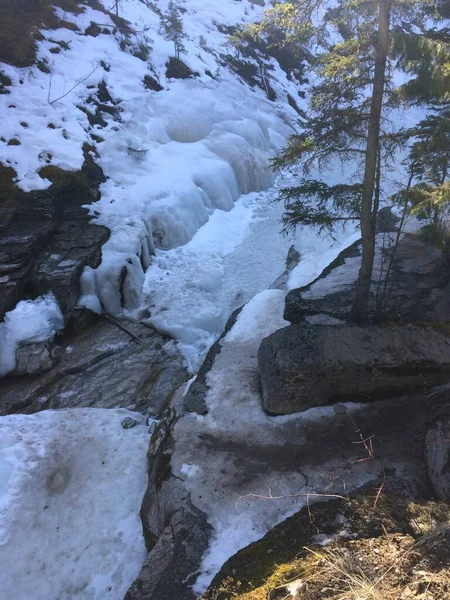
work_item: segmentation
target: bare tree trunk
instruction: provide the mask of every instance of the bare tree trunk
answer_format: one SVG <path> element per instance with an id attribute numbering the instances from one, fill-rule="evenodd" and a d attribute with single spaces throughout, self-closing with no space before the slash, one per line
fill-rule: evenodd
<path id="1" fill-rule="evenodd" d="M 375 61 L 375 66 L 366 154 L 361 213 L 362 258 L 355 298 L 350 317 L 351 321 L 359 323 L 365 319 L 367 310 L 373 267 L 375 248 L 375 224 L 373 200 L 380 133 L 380 124 L 385 82 L 385 75 L 389 43 L 389 33 L 391 0 L 380 0 L 378 20 L 378 36 Z"/>

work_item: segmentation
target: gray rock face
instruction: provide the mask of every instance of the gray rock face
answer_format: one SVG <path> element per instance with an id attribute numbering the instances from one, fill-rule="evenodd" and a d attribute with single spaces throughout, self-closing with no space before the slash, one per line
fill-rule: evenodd
<path id="1" fill-rule="evenodd" d="M 401 219 L 395 215 L 390 207 L 384 207 L 378 211 L 376 229 L 377 233 L 381 233 L 394 232 L 398 230 L 397 225 Z"/>
<path id="2" fill-rule="evenodd" d="M 55 350 L 44 345 L 40 348 L 23 347 L 19 352 L 18 366 L 28 377 L 7 377 L 0 380 L 0 415 L 22 412 L 31 413 L 46 409 L 85 407 L 114 408 L 125 407 L 154 416 L 160 416 L 176 391 L 188 378 L 183 361 L 173 341 L 160 335 L 153 329 L 140 324 L 127 321 L 117 321 L 130 332 L 128 333 L 113 322 L 100 317 L 72 339 L 67 336 L 63 339 L 60 360 L 46 373 L 40 375 L 43 366 L 48 365 L 56 359 Z"/>
<path id="3" fill-rule="evenodd" d="M 123 429 L 131 429 L 138 425 L 138 422 L 130 417 L 126 417 L 122 422 L 121 424 Z"/>
<path id="4" fill-rule="evenodd" d="M 91 224 L 87 209 L 82 207 L 99 198 L 98 186 L 104 179 L 102 171 L 85 151 L 85 163 L 79 173 L 68 173 L 54 167 L 45 167 L 40 174 L 52 180 L 53 185 L 47 190 L 24 193 L 12 184 L 13 170 L 0 167 L 0 319 L 24 297 L 33 298 L 52 290 L 57 298 L 66 319 L 70 317 L 79 296 L 79 276 L 86 265 L 96 268 L 101 261 L 101 247 L 109 236 L 109 231 L 104 227 Z"/>
<path id="5" fill-rule="evenodd" d="M 443 416 L 437 418 L 432 424 L 426 435 L 425 442 L 425 453 L 428 469 L 428 475 L 434 491 L 438 499 L 445 502 L 450 502 L 450 416 Z"/>
<path id="6" fill-rule="evenodd" d="M 370 398 L 443 384 L 450 381 L 450 337 L 431 327 L 403 326 L 376 326 L 360 327 L 312 325 L 294 325 L 277 331 L 263 340 L 258 352 L 264 410 L 274 414 L 287 414 L 306 410 L 311 407 L 323 405 L 333 397 L 350 398 L 356 396 Z"/>
<path id="7" fill-rule="evenodd" d="M 51 339 L 44 342 L 20 345 L 16 350 L 16 361 L 15 374 L 22 375 L 37 375 L 45 373 L 52 369 L 61 358 L 62 351 L 61 347 L 57 345 Z"/>
<path id="8" fill-rule="evenodd" d="M 385 309 L 387 321 L 398 321 L 412 323 L 419 321 L 450 321 L 450 263 L 445 252 L 427 243 L 419 235 L 406 235 L 401 241 L 398 247 L 392 271 L 390 297 Z M 346 319 L 353 303 L 357 273 L 355 269 L 354 282 L 343 286 L 338 290 L 331 284 L 329 292 L 322 295 L 311 293 L 318 287 L 336 277 L 337 269 L 342 268 L 341 274 L 344 278 L 348 263 L 359 258 L 361 241 L 358 241 L 342 252 L 323 272 L 316 280 L 304 287 L 292 290 L 286 296 L 284 318 L 291 323 L 302 323 L 306 317 L 319 313 L 324 313 L 339 319 Z M 391 248 L 377 249 L 375 276 L 380 274 L 380 264 L 384 265 L 384 275 L 390 258 Z M 373 281 L 369 303 L 369 316 L 375 312 L 376 296 L 379 289 L 377 282 Z"/>
<path id="9" fill-rule="evenodd" d="M 196 596 L 190 587 L 195 581 L 202 557 L 208 546 L 212 528 L 208 523 L 205 514 L 193 505 L 182 480 L 172 475 L 170 462 L 174 443 L 171 432 L 177 418 L 173 412 L 161 423 L 152 436 L 149 452 L 149 482 L 141 509 L 141 517 L 144 529 L 144 535 L 149 553 L 138 577 L 125 596 L 125 600 L 195 600 Z"/>

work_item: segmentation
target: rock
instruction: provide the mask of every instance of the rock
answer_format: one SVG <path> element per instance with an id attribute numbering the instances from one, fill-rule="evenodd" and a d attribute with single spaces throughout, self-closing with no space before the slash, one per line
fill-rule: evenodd
<path id="1" fill-rule="evenodd" d="M 390 299 L 385 307 L 385 320 L 406 323 L 433 321 L 450 321 L 450 261 L 445 251 L 424 241 L 420 235 L 407 234 L 401 240 L 398 246 L 392 270 Z M 286 297 L 284 318 L 291 323 L 301 323 L 308 317 L 322 312 L 337 319 L 346 320 L 353 303 L 359 263 L 361 242 L 357 241 L 342 252 L 321 274 L 318 278 L 306 286 L 289 291 Z M 374 278 L 379 276 L 379 265 L 385 265 L 384 274 L 393 248 L 383 245 L 382 234 L 377 235 L 377 247 L 375 263 Z M 369 300 L 369 317 L 374 314 L 379 290 L 378 280 L 372 282 Z"/>
<path id="2" fill-rule="evenodd" d="M 85 31 L 85 35 L 90 35 L 88 36 L 96 37 L 100 35 L 101 31 L 100 27 L 95 23 L 91 22 L 89 26 L 87 27 Z"/>
<path id="3" fill-rule="evenodd" d="M 318 306 L 318 301 L 310 301 L 303 298 L 301 292 L 298 290 L 292 290 L 286 295 L 285 302 L 285 306 L 284 319 L 292 323 L 301 323 L 306 316 L 312 316 L 322 311 L 320 306 Z"/>
<path id="4" fill-rule="evenodd" d="M 314 406 L 321 406 L 331 399 L 340 397 L 377 398 L 390 394 L 439 385 L 450 381 L 450 337 L 436 328 L 412 326 L 370 326 L 364 327 L 315 325 L 305 324 L 285 327 L 262 340 L 258 353 L 258 361 L 262 386 L 263 406 L 266 411 L 273 414 L 287 414 L 306 410 Z"/>
<path id="5" fill-rule="evenodd" d="M 195 73 L 182 61 L 179 59 L 171 56 L 166 64 L 166 76 L 169 80 L 169 78 L 183 79 L 187 79 L 195 77 Z"/>
<path id="6" fill-rule="evenodd" d="M 172 410 L 152 436 L 149 451 L 149 481 L 141 510 L 144 535 L 149 554 L 137 578 L 125 596 L 125 600 L 195 600 L 196 596 L 191 588 L 196 579 L 202 557 L 208 546 L 212 528 L 207 521 L 205 514 L 193 505 L 183 481 L 172 475 L 171 462 L 174 442 L 172 431 L 178 417 Z"/>
<path id="7" fill-rule="evenodd" d="M 165 409 L 175 392 L 188 378 L 183 360 L 172 340 L 141 324 L 124 320 L 115 322 L 98 317 L 87 323 L 85 329 L 72 338 L 68 334 L 61 340 L 62 350 L 61 359 L 48 372 L 36 371 L 33 377 L 7 377 L 0 379 L 0 416 L 17 412 L 33 413 L 45 409 L 87 407 L 110 408 L 122 407 L 159 417 Z M 20 365 L 26 365 L 29 373 L 29 362 L 19 356 Z M 129 333 L 119 326 L 123 324 Z"/>
<path id="8" fill-rule="evenodd" d="M 131 429 L 138 425 L 138 422 L 130 417 L 126 417 L 121 423 L 123 429 Z"/>
<path id="9" fill-rule="evenodd" d="M 291 271 L 300 261 L 301 257 L 300 253 L 296 250 L 294 246 L 293 245 L 289 248 L 286 261 L 286 269 L 287 271 Z"/>
<path id="10" fill-rule="evenodd" d="M 391 207 L 384 207 L 378 211 L 376 229 L 377 233 L 383 233 L 394 232 L 398 231 L 397 225 L 401 219 L 392 212 Z"/>
<path id="11" fill-rule="evenodd" d="M 450 502 L 450 416 L 443 416 L 437 418 L 432 424 L 426 435 L 425 442 L 425 453 L 429 477 L 432 487 L 438 499 L 445 502 Z"/>
<path id="12" fill-rule="evenodd" d="M 185 369 L 182 363 L 175 359 L 172 366 L 169 361 L 164 369 L 160 370 L 152 384 L 151 389 L 147 395 L 148 414 L 157 417 L 163 414 L 170 402 L 175 390 L 185 383 L 187 378 Z"/>
<path id="13" fill-rule="evenodd" d="M 21 344 L 16 350 L 16 365 L 14 373 L 18 375 L 37 375 L 45 373 L 51 370 L 61 358 L 62 351 L 61 347 L 57 345 L 51 340 L 47 340 L 43 342 L 27 344 Z"/>
<path id="14" fill-rule="evenodd" d="M 161 91 L 164 89 L 156 79 L 152 76 L 148 74 L 146 74 L 143 80 L 145 89 L 149 89 L 155 91 Z"/>
<path id="15" fill-rule="evenodd" d="M 320 285 L 329 278 L 336 277 L 337 270 L 348 268 L 346 263 L 350 260 L 359 258 L 361 241 L 358 240 L 341 252 L 334 261 L 329 264 L 316 279 L 309 284 L 300 288 L 289 291 L 286 296 L 285 303 L 284 319 L 292 323 L 302 323 L 307 316 L 312 316 L 318 313 L 326 313 L 338 319 L 345 319 L 352 305 L 354 293 L 352 288 L 347 288 L 336 293 L 332 291 L 326 295 L 309 298 L 303 297 L 309 295 L 311 291 L 315 289 L 316 284 Z M 330 286 L 331 291 L 334 286 Z"/>
<path id="16" fill-rule="evenodd" d="M 39 174 L 53 182 L 49 190 L 40 190 L 27 193 L 20 191 L 13 183 L 15 172 L 11 169 L 0 166 L 0 319 L 24 297 L 33 298 L 53 290 L 67 321 L 71 317 L 80 294 L 79 277 L 85 266 L 97 267 L 101 259 L 101 247 L 109 236 L 109 231 L 104 227 L 91 224 L 87 208 L 82 207 L 99 198 L 98 186 L 104 179 L 103 172 L 94 162 L 87 149 L 85 149 L 85 161 L 81 171 L 75 173 L 67 172 L 52 166 L 44 167 Z"/>

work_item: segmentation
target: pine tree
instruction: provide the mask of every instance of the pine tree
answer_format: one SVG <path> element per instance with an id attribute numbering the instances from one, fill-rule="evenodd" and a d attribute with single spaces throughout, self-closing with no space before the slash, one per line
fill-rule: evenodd
<path id="1" fill-rule="evenodd" d="M 404 48 L 409 37 L 421 38 L 434 3 L 430 1 L 406 0 L 339 0 L 335 8 L 327 9 L 326 3 L 319 0 L 301 0 L 285 4 L 281 12 L 283 19 L 277 21 L 286 27 L 287 33 L 291 38 L 298 22 L 298 39 L 315 57 L 310 61 L 315 83 L 311 88 L 308 117 L 303 125 L 302 133 L 291 138 L 283 152 L 273 162 L 274 168 L 299 166 L 304 178 L 297 187 L 284 189 L 281 194 L 286 206 L 285 223 L 287 227 L 303 223 L 332 228 L 335 222 L 350 219 L 360 219 L 363 252 L 355 299 L 351 315 L 353 321 L 360 322 L 366 317 L 375 251 L 376 218 L 382 187 L 382 179 L 398 148 L 408 142 L 404 132 L 396 131 L 389 121 L 389 113 L 400 100 L 394 89 L 393 78 L 395 70 L 402 66 L 403 54 L 397 49 L 403 45 L 395 40 L 402 39 Z M 339 164 L 347 170 L 353 166 L 354 175 L 337 184 L 329 185 L 323 181 L 310 179 L 313 167 L 321 173 Z M 277 6 L 271 12 L 272 18 L 277 18 Z M 264 23 L 259 33 L 263 33 Z"/>
<path id="2" fill-rule="evenodd" d="M 186 53 L 183 41 L 186 37 L 181 16 L 180 10 L 172 0 L 168 4 L 168 10 L 167 14 L 161 17 L 161 24 L 165 39 L 174 43 L 175 57 L 179 60 L 181 54 Z"/>
<path id="3" fill-rule="evenodd" d="M 450 30 L 446 27 L 439 30 L 433 29 L 421 38 L 411 39 L 407 48 L 402 48 L 404 69 L 413 77 L 398 90 L 400 96 L 405 97 L 417 104 L 427 104 L 430 113 L 406 134 L 412 139 L 408 160 L 409 169 L 412 174 L 411 185 L 400 191 L 396 199 L 401 201 L 404 207 L 421 218 L 426 219 L 434 226 L 439 227 L 443 216 L 450 208 Z M 436 9 L 439 15 L 446 9 L 444 3 L 438 3 Z"/>

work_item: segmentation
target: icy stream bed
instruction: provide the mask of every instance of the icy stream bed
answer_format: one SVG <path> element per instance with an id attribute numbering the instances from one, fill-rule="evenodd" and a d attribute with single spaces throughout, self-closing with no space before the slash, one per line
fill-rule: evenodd
<path id="1" fill-rule="evenodd" d="M 143 307 L 151 312 L 148 322 L 177 339 L 191 371 L 196 372 L 210 347 L 222 332 L 226 322 L 234 309 L 243 305 L 260 292 L 267 289 L 285 270 L 288 250 L 292 244 L 301 255 L 300 263 L 290 273 L 288 288 L 298 287 L 312 281 L 341 251 L 360 236 L 352 225 L 338 232 L 334 244 L 329 238 L 320 236 L 311 227 L 298 228 L 295 235 L 281 235 L 283 204 L 276 201 L 279 187 L 287 184 L 282 180 L 265 192 L 243 195 L 229 212 L 217 210 L 187 245 L 166 251 L 158 250 L 145 276 Z"/>

